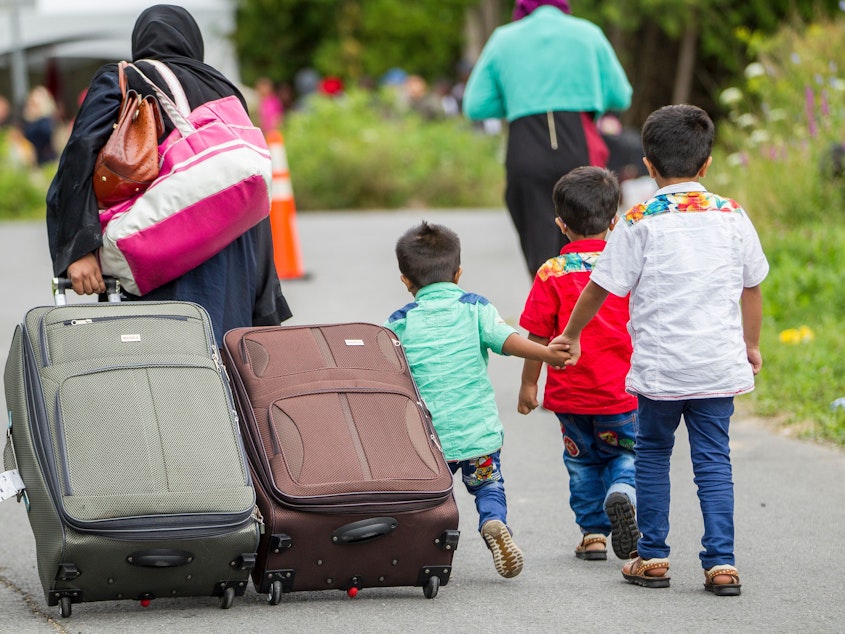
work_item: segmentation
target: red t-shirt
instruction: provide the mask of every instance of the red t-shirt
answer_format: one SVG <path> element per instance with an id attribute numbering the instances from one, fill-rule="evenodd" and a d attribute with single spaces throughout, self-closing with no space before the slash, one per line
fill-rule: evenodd
<path id="1" fill-rule="evenodd" d="M 543 407 L 557 413 L 584 414 L 619 414 L 637 409 L 637 398 L 625 391 L 625 377 L 629 370 L 632 348 L 627 326 L 629 319 L 628 297 L 623 298 L 609 294 L 598 313 L 583 330 L 581 337 L 582 354 L 576 365 L 560 370 L 547 366 L 547 373 Z M 560 256 L 548 260 L 538 271 L 519 322 L 528 332 L 539 337 L 552 339 L 561 333 L 583 288 L 587 285 L 593 267 L 605 245 L 605 240 L 581 240 L 564 245 Z"/>

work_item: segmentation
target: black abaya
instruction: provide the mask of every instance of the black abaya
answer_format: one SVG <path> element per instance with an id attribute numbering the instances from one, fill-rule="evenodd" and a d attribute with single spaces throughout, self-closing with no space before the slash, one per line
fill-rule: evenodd
<path id="1" fill-rule="evenodd" d="M 106 64 L 95 73 L 58 166 L 58 172 L 47 193 L 47 224 L 50 249 L 55 275 L 64 275 L 69 265 L 102 246 L 101 226 L 91 178 L 97 154 L 111 133 L 121 100 L 116 64 Z M 217 340 L 229 329 L 241 326 L 278 324 L 291 315 L 281 290 L 273 259 L 269 221 L 265 220 L 216 255 L 183 276 L 145 295 L 143 300 L 169 300 L 192 301 L 204 306 L 211 316 Z M 192 16 L 183 8 L 171 5 L 157 5 L 142 12 L 136 22 L 132 37 L 133 60 L 156 59 L 167 64 L 182 84 L 191 109 L 211 100 L 233 95 L 245 102 L 236 87 L 217 70 L 203 63 L 204 46 L 200 30 Z M 142 94 L 152 94 L 152 89 L 130 69 L 127 76 L 130 86 Z M 151 65 L 140 63 L 144 73 L 170 95 L 166 84 Z M 172 123 L 165 117 L 166 135 L 172 130 Z"/>

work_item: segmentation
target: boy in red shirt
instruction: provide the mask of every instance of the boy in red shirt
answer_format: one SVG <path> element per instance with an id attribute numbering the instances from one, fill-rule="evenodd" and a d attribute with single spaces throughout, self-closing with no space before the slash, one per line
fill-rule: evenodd
<path id="1" fill-rule="evenodd" d="M 584 330 L 581 341 L 582 349 L 591 351 L 582 355 L 579 364 L 562 369 L 547 368 L 543 407 L 557 414 L 560 423 L 564 447 L 563 460 L 569 474 L 570 504 L 582 533 L 582 540 L 574 552 L 579 559 L 604 561 L 607 557 L 607 534 L 611 534 L 614 554 L 624 560 L 636 549 L 639 532 L 635 517 L 634 442 L 637 407 L 636 397 L 625 392 L 625 378 L 630 366 L 632 347 L 627 325 L 629 319 L 628 298 L 609 296 L 596 317 Z M 562 331 L 582 290 L 588 283 L 592 268 L 604 247 L 606 234 L 615 224 L 620 197 L 619 185 L 614 175 L 603 167 L 580 167 L 563 176 L 556 184 L 553 193 L 557 225 L 570 241 L 562 250 L 560 255 L 545 262 L 538 271 L 519 322 L 529 333 L 529 339 L 545 345 Z M 543 363 L 526 359 L 524 364 L 518 407 L 519 413 L 528 414 L 538 406 L 538 381 Z"/>

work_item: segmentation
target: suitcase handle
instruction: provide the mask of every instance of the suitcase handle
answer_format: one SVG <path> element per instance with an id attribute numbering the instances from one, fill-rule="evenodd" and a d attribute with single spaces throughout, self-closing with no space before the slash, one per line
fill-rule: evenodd
<path id="1" fill-rule="evenodd" d="M 72 289 L 72 285 L 69 279 L 65 277 L 55 277 L 52 281 L 52 286 L 55 306 L 67 305 L 66 289 Z M 108 299 L 109 302 L 121 302 L 121 287 L 118 279 L 111 277 L 104 277 Z"/>
<path id="2" fill-rule="evenodd" d="M 395 518 L 389 517 L 376 517 L 347 524 L 335 530 L 331 535 L 332 542 L 339 545 L 350 544 L 365 543 L 386 535 L 395 530 L 398 526 L 398 522 Z"/>
<path id="3" fill-rule="evenodd" d="M 153 549 L 149 550 L 132 552 L 127 558 L 127 562 L 132 565 L 144 567 L 155 567 L 159 568 L 174 567 L 190 564 L 193 560 L 193 555 L 191 552 L 169 549 Z"/>

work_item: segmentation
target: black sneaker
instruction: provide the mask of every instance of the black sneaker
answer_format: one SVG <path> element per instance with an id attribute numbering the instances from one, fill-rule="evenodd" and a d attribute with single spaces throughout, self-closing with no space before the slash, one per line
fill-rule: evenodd
<path id="1" fill-rule="evenodd" d="M 628 559 L 631 553 L 637 549 L 637 544 L 640 534 L 636 520 L 635 509 L 626 495 L 615 491 L 609 495 L 604 507 L 611 524 L 611 542 L 614 553 L 620 559 Z"/>

